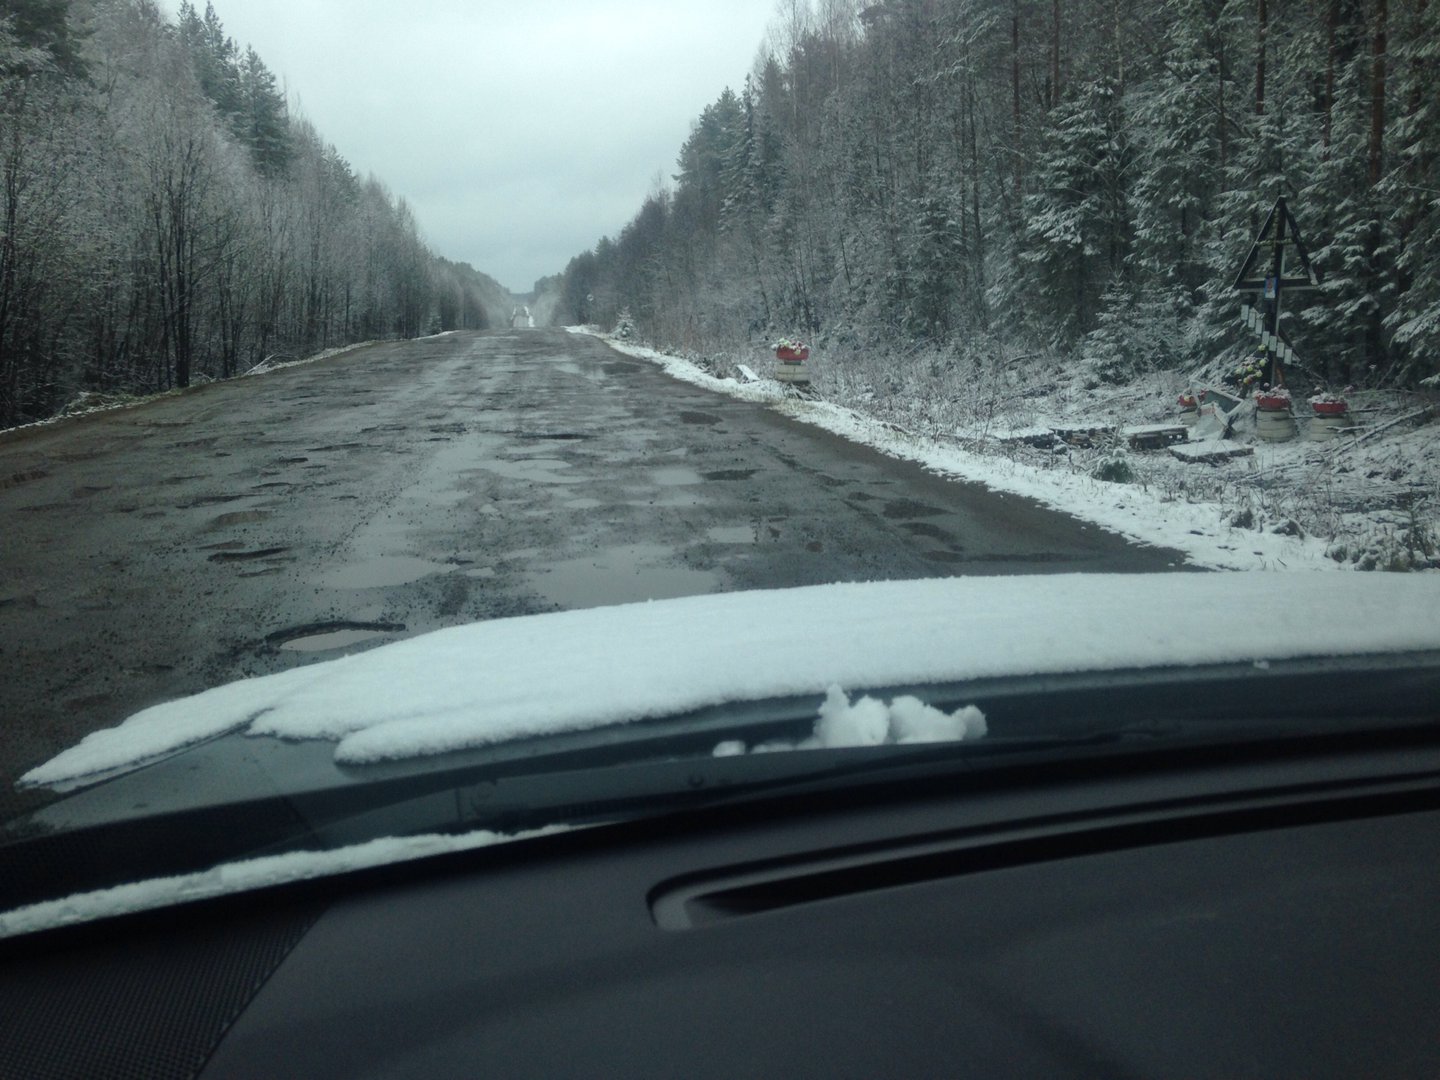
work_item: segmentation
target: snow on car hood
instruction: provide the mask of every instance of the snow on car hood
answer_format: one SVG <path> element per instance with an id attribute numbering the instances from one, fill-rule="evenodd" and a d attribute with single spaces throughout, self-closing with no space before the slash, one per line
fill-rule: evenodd
<path id="1" fill-rule="evenodd" d="M 497 620 L 442 630 L 339 659 L 235 683 L 144 710 L 111 729 L 100 731 L 22 777 L 23 785 L 56 784 L 142 762 L 229 731 L 336 741 L 335 760 L 355 764 L 436 754 L 518 738 L 642 720 L 725 703 L 824 692 L 832 685 L 855 689 L 994 677 L 1440 649 L 1440 576 L 1244 574 L 1074 575 L 877 582 L 720 594 Z"/>

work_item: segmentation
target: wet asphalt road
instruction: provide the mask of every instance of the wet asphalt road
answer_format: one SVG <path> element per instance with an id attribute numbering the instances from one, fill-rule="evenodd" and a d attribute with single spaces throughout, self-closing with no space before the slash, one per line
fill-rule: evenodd
<path id="1" fill-rule="evenodd" d="M 953 483 L 756 406 L 673 381 L 652 365 L 617 354 L 598 341 L 554 330 L 515 330 L 370 346 L 326 361 L 196 390 L 139 407 L 0 437 L 0 819 L 31 801 L 12 797 L 12 779 L 99 727 L 110 726 L 149 704 L 373 644 L 477 619 L 724 590 L 973 573 L 1164 570 L 1182 561 L 1175 552 L 1137 547 L 1023 500 Z"/>

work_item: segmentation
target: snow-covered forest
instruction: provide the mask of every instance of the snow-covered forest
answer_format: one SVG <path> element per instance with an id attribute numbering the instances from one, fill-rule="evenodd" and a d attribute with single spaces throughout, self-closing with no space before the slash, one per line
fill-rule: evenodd
<path id="1" fill-rule="evenodd" d="M 628 307 L 642 336 L 695 355 L 796 332 L 818 340 L 831 380 L 883 371 L 866 392 L 881 395 L 911 367 L 975 369 L 1037 353 L 1098 387 L 1161 369 L 1185 370 L 1238 360 L 1256 347 L 1230 287 L 1265 211 L 1285 194 L 1325 285 L 1288 302 L 1282 328 L 1297 349 L 1310 385 L 1411 387 L 1440 368 L 1440 3 L 1426 0 L 784 0 L 776 29 L 741 91 L 723 93 L 695 122 L 672 183 L 660 182 L 624 230 L 574 259 L 550 288 L 559 295 L 554 321 L 611 324 Z"/>
<path id="2" fill-rule="evenodd" d="M 0 15 L 0 428 L 51 415 L 82 395 L 151 392 L 240 373 L 268 357 L 303 355 L 349 342 L 506 322 L 513 302 L 503 288 L 469 266 L 437 258 L 423 242 L 410 209 L 375 177 L 360 177 L 311 124 L 291 114 L 274 76 L 254 50 L 237 47 L 211 5 L 202 14 L 187 2 L 173 23 L 149 0 L 5 0 Z"/>

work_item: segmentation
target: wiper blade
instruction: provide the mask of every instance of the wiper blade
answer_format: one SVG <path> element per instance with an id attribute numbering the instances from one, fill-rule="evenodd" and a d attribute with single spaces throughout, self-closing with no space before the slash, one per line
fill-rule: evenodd
<path id="1" fill-rule="evenodd" d="M 6 908 L 136 880 L 191 872 L 263 854 L 332 848 L 385 836 L 488 828 L 500 831 L 604 821 L 791 791 L 846 787 L 864 781 L 992 770 L 1007 763 L 1102 757 L 1136 747 L 1236 746 L 1264 738 L 1303 739 L 1352 729 L 1380 738 L 1386 729 L 1434 729 L 1440 701 L 1440 664 L 1430 656 L 1289 662 L 1262 672 L 1250 665 L 1176 671 L 1113 672 L 868 691 L 873 694 L 915 693 L 942 708 L 975 702 L 990 719 L 990 735 L 973 741 L 711 757 L 717 743 L 738 738 L 751 747 L 775 739 L 798 741 L 811 732 L 820 696 L 722 707 L 677 717 L 483 747 L 434 760 L 337 769 L 327 743 L 288 744 L 236 735 L 199 749 L 214 755 L 207 775 L 229 775 L 230 796 L 218 796 L 210 780 L 197 787 L 189 753 L 77 794 L 6 827 L 10 840 L 0 844 L 0 907 Z M 255 767 L 241 783 L 220 754 L 224 747 L 260 760 L 275 754 L 275 776 Z M 188 794 L 162 810 L 158 797 L 183 786 Z M 318 784 L 311 766 L 327 770 Z"/>
<path id="2" fill-rule="evenodd" d="M 368 783 L 246 800 L 27 835 L 23 828 L 0 846 L 0 910 L 130 882 L 206 870 L 220 864 L 297 851 L 331 850 L 381 837 L 488 830 L 508 833 L 558 824 L 582 825 L 664 814 L 815 785 L 845 786 L 859 777 L 922 766 L 932 771 L 962 769 L 965 755 L 1057 753 L 1121 738 L 1089 736 L 1072 738 L 872 747 L 859 749 L 780 752 L 731 757 L 660 758 L 579 769 L 566 753 L 557 760 L 479 764 Z"/>

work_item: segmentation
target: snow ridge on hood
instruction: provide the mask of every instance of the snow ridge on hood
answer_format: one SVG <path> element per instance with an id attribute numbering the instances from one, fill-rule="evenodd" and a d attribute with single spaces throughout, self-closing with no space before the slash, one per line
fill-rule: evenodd
<path id="1" fill-rule="evenodd" d="M 111 729 L 99 731 L 21 778 L 27 786 L 57 783 L 141 762 L 228 731 L 335 741 L 337 761 L 363 763 L 435 754 L 525 737 L 642 720 L 730 702 L 824 693 L 833 683 L 850 690 L 977 678 L 1440 649 L 1440 577 L 1241 574 L 1067 575 L 861 583 L 713 595 L 497 620 L 442 630 L 346 657 L 228 685 L 144 710 Z"/>

